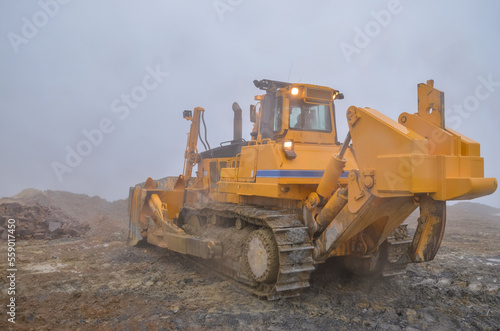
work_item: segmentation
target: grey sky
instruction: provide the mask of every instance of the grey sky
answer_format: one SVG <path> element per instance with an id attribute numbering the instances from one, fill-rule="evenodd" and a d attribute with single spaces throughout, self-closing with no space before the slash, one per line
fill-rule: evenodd
<path id="1" fill-rule="evenodd" d="M 435 79 L 435 86 L 445 92 L 445 101 L 451 127 L 481 143 L 481 153 L 485 158 L 485 176 L 500 178 L 499 140 L 500 68 L 497 61 L 500 57 L 500 3 L 496 1 L 357 1 L 353 3 L 341 1 L 264 1 L 260 0 L 152 1 L 42 0 L 38 1 L 0 1 L 0 8 L 0 156 L 0 196 L 9 196 L 29 187 L 69 191 L 97 195 L 111 200 L 127 197 L 129 187 L 150 177 L 157 178 L 181 173 L 188 123 L 182 117 L 182 110 L 200 106 L 205 107 L 209 141 L 213 146 L 232 138 L 232 101 L 238 101 L 244 110 L 244 136 L 249 138 L 248 106 L 259 92 L 252 84 L 253 79 L 269 78 L 330 86 L 344 92 L 346 98 L 337 103 L 337 117 L 341 137 L 346 134 L 345 111 L 351 105 L 374 108 L 396 120 L 401 112 L 417 112 L 416 84 L 431 78 Z M 54 161 L 65 165 L 68 147 L 74 150 L 79 146 L 90 153 L 59 180 L 52 167 Z M 88 139 L 83 132 L 92 133 L 103 122 L 106 133 L 95 135 L 91 152 L 83 141 Z M 476 201 L 500 207 L 499 192 Z M 137 102 L 122 100 L 122 95 L 135 93 Z M 486 80 L 494 81 L 479 89 L 483 93 L 476 97 L 478 87 Z M 368 32 L 368 38 L 359 37 L 359 30 Z M 455 105 L 461 105 L 463 111 L 458 112 Z"/>

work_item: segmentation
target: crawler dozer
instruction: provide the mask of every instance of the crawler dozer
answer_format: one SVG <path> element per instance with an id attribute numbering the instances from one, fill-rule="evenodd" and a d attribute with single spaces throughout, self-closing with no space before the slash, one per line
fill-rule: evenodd
<path id="1" fill-rule="evenodd" d="M 250 117 L 253 127 L 249 141 L 242 139 L 242 111 L 238 103 L 233 103 L 234 131 L 232 140 L 212 149 L 206 139 L 205 110 L 199 106 L 182 114 L 190 123 L 182 175 L 155 180 L 149 178 L 143 183 L 130 188 L 129 203 L 129 240 L 133 244 L 140 240 L 187 255 L 237 280 L 259 297 L 273 299 L 297 296 L 303 288 L 308 288 L 310 275 L 320 263 L 336 256 L 352 272 L 360 274 L 374 273 L 389 276 L 404 272 L 407 264 L 433 260 L 439 248 L 445 228 L 446 200 L 472 199 L 493 193 L 497 187 L 496 178 L 484 178 L 484 164 L 479 143 L 445 126 L 444 93 L 436 89 L 432 80 L 418 85 L 418 112 L 402 113 L 396 122 L 372 108 L 348 107 L 346 114 L 349 132 L 341 144 L 337 132 L 334 104 L 344 96 L 337 90 L 322 86 L 265 80 L 253 81 L 264 93 L 255 97 L 256 105 L 250 105 Z M 403 222 L 419 207 L 420 212 L 417 229 L 411 238 Z M 202 153 L 198 149 L 198 140 L 207 148 Z M 205 132 L 204 138 L 200 131 L 202 122 Z"/>

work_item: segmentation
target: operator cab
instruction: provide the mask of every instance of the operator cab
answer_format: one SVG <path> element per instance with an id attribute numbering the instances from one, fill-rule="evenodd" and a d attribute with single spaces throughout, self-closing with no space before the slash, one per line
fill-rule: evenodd
<path id="1" fill-rule="evenodd" d="M 260 140 L 269 139 L 277 141 L 291 140 L 300 143 L 329 144 L 338 144 L 336 130 L 334 100 L 344 98 L 340 92 L 328 87 L 306 84 L 296 84 L 267 80 L 255 81 L 255 86 L 266 91 L 265 95 L 256 96 L 256 100 L 261 102 L 260 113 L 251 120 L 255 123 L 252 135 L 252 140 Z"/>
<path id="2" fill-rule="evenodd" d="M 331 111 L 329 105 L 321 104 L 310 104 L 306 103 L 301 100 L 291 100 L 289 108 L 289 125 L 290 129 L 295 130 L 310 131 L 331 132 L 332 130 Z"/>

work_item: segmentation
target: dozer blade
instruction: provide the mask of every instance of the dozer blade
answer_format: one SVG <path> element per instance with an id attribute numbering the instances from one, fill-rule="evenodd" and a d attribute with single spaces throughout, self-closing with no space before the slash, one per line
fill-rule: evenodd
<path id="1" fill-rule="evenodd" d="M 440 246 L 444 234 L 446 214 L 446 201 L 437 201 L 426 195 L 422 195 L 420 198 L 420 216 L 418 220 L 418 225 L 411 245 L 408 250 L 409 257 L 414 262 L 424 262 L 433 260 Z"/>
<path id="2" fill-rule="evenodd" d="M 129 219 L 128 232 L 128 243 L 133 246 L 137 244 L 140 240 L 144 239 L 145 231 L 147 228 L 147 217 L 153 215 L 151 210 L 147 205 L 144 209 L 147 196 L 147 190 L 152 190 L 156 189 L 156 184 L 152 178 L 148 178 L 144 184 L 139 184 L 131 188 L 130 186 L 128 202 Z"/>
<path id="3" fill-rule="evenodd" d="M 219 241 L 208 238 L 201 238 L 187 234 L 183 231 L 176 233 L 171 233 L 163 226 L 155 224 L 152 220 L 148 227 L 148 238 L 147 236 L 148 243 L 180 253 L 202 258 L 205 259 L 220 259 L 222 256 L 222 246 Z"/>
<path id="4" fill-rule="evenodd" d="M 140 195 L 141 189 L 138 185 L 134 187 L 130 187 L 129 193 L 128 204 L 129 215 L 128 232 L 128 243 L 133 246 L 137 244 L 142 238 L 141 231 L 138 226 L 139 219 L 140 215 Z"/>
<path id="5" fill-rule="evenodd" d="M 182 202 L 182 197 L 184 193 L 184 179 L 179 176 L 173 190 L 169 191 L 164 189 L 158 188 L 156 183 L 152 178 L 148 178 L 144 184 L 130 188 L 129 197 L 129 222 L 128 237 L 130 245 L 136 245 L 140 240 L 144 239 L 151 244 L 177 252 L 207 259 L 217 258 L 221 258 L 222 248 L 220 242 L 207 238 L 200 238 L 186 234 L 183 229 L 179 227 L 169 215 L 178 215 L 176 205 Z"/>

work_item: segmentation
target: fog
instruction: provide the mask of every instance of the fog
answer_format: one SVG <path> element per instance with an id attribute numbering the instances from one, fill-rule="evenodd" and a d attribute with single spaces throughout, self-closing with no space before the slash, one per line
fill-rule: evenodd
<path id="1" fill-rule="evenodd" d="M 348 132 L 344 113 L 350 105 L 375 108 L 396 121 L 400 112 L 417 112 L 417 84 L 433 78 L 437 89 L 444 90 L 448 125 L 481 143 L 481 153 L 485 160 L 485 176 L 500 178 L 499 140 L 500 59 L 500 4 L 496 1 L 358 1 L 354 3 L 339 1 L 262 1 L 226 0 L 204 1 L 94 1 L 43 0 L 37 1 L 1 1 L 0 6 L 0 113 L 0 196 L 9 196 L 29 187 L 98 195 L 109 200 L 126 198 L 129 187 L 150 177 L 157 178 L 181 173 L 189 123 L 182 118 L 182 110 L 205 107 L 209 141 L 213 147 L 232 138 L 232 102 L 237 101 L 244 110 L 243 136 L 249 140 L 250 125 L 247 107 L 259 92 L 251 81 L 264 78 L 330 86 L 344 93 L 346 99 L 337 101 L 337 119 L 341 138 Z M 499 192 L 475 201 L 500 207 Z"/>

